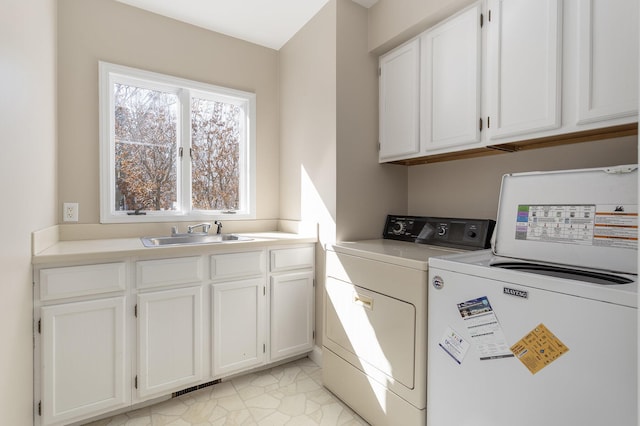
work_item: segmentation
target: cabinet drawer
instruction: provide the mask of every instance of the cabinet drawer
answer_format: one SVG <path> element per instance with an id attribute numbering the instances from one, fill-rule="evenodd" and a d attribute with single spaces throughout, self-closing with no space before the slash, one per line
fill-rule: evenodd
<path id="1" fill-rule="evenodd" d="M 124 291 L 126 287 L 125 263 L 111 263 L 109 264 L 103 264 L 45 269 L 40 270 L 40 298 L 42 301 L 112 292 L 117 291 Z"/>
<path id="2" fill-rule="evenodd" d="M 246 252 L 212 255 L 210 260 L 211 270 L 211 279 L 217 281 L 253 276 L 264 275 L 265 271 L 265 255 L 264 251 L 257 251 L 253 252 Z"/>
<path id="3" fill-rule="evenodd" d="M 140 261 L 136 263 L 136 288 L 145 288 L 169 285 L 200 282 L 203 278 L 201 256 L 195 257 L 175 258 L 158 260 Z"/>
<path id="4" fill-rule="evenodd" d="M 307 247 L 271 250 L 270 255 L 270 271 L 273 272 L 285 271 L 295 269 L 309 268 L 313 267 L 315 258 L 314 255 L 314 246 Z"/>

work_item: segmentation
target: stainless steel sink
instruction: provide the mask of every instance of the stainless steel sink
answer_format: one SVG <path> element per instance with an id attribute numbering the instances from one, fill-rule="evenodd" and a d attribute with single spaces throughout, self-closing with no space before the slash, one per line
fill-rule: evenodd
<path id="1" fill-rule="evenodd" d="M 149 237 L 141 237 L 141 241 L 145 247 L 153 247 L 179 245 L 188 245 L 207 244 L 228 242 L 235 241 L 251 241 L 252 238 L 245 237 L 232 234 L 193 235 L 182 235 L 171 236 Z"/>

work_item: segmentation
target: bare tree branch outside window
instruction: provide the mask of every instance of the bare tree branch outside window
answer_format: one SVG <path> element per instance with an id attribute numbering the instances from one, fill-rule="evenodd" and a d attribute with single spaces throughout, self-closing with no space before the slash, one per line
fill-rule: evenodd
<path id="1" fill-rule="evenodd" d="M 177 203 L 177 164 L 176 160 L 178 100 L 176 95 L 122 84 L 115 84 L 115 144 L 116 210 L 175 210 Z"/>
<path id="2" fill-rule="evenodd" d="M 108 63 L 100 61 L 101 179 L 101 222 L 162 222 L 174 220 L 206 220 L 216 217 L 250 218 L 255 216 L 255 158 L 255 94 L 237 90 Z"/>
<path id="3" fill-rule="evenodd" d="M 241 109 L 233 104 L 194 98 L 191 105 L 192 113 L 191 123 L 192 131 L 192 208 L 200 210 L 234 210 L 238 208 L 239 202 L 239 183 L 240 173 L 239 169 L 241 116 Z"/>

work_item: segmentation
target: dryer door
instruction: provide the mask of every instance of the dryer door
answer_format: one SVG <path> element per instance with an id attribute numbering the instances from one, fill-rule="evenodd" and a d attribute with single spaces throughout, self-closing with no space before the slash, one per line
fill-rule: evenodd
<path id="1" fill-rule="evenodd" d="M 416 310 L 414 305 L 363 288 L 328 276 L 326 287 L 326 338 L 330 341 L 325 343 L 347 360 L 369 375 L 385 383 L 389 380 L 379 373 L 391 377 L 408 388 L 414 388 Z"/>

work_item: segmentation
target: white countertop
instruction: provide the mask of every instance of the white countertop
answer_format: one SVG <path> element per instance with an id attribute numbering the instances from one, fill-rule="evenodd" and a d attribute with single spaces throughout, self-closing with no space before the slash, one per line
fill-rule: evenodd
<path id="1" fill-rule="evenodd" d="M 125 238 L 101 239 L 66 241 L 60 241 L 34 254 L 32 258 L 32 264 L 42 264 L 62 262 L 78 262 L 101 259 L 105 260 L 133 256 L 146 257 L 194 255 L 212 252 L 224 252 L 260 248 L 268 246 L 317 242 L 317 238 L 312 236 L 282 232 L 260 232 L 256 233 L 236 233 L 253 239 L 249 241 L 227 241 L 223 243 L 218 243 L 153 247 L 145 247 L 139 237 Z"/>
<path id="2" fill-rule="evenodd" d="M 328 249 L 341 253 L 364 257 L 374 260 L 391 263 L 401 266 L 423 270 L 428 270 L 428 260 L 432 257 L 450 255 L 463 252 L 464 250 L 407 242 L 384 239 L 374 239 L 351 242 L 339 242 L 328 247 Z"/>

